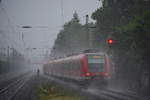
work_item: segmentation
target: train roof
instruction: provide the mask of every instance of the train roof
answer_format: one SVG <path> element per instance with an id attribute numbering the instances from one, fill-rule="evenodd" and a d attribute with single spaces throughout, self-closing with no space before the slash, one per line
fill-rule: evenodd
<path id="1" fill-rule="evenodd" d="M 100 52 L 96 53 L 83 53 L 86 55 L 105 55 L 107 54 L 103 52 Z"/>
<path id="2" fill-rule="evenodd" d="M 56 59 L 49 61 L 49 63 L 52 62 L 59 62 L 60 61 L 72 59 L 73 60 L 74 59 L 78 59 L 83 57 L 85 55 L 81 54 L 78 54 L 80 55 L 76 55 L 65 57 L 57 59 Z"/>
<path id="3" fill-rule="evenodd" d="M 77 59 L 81 58 L 86 55 L 103 55 L 107 56 L 107 54 L 103 52 L 98 52 L 96 53 L 83 53 L 69 56 L 61 58 L 55 59 L 48 61 L 48 63 L 55 62 L 57 62 L 71 59 L 74 60 L 72 59 Z"/>

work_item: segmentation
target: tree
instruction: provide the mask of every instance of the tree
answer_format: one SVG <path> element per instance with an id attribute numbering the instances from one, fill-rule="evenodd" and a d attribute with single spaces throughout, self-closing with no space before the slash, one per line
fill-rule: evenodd
<path id="1" fill-rule="evenodd" d="M 79 52 L 87 47 L 88 43 L 87 45 L 88 42 L 85 40 L 87 40 L 86 35 L 87 35 L 85 26 L 80 24 L 80 21 L 77 13 L 76 11 L 73 15 L 73 17 L 69 22 L 65 23 L 64 28 L 64 29 L 60 31 L 58 35 L 54 45 L 53 48 L 54 48 L 51 55 L 56 56 L 54 57 L 64 56 L 72 53 L 76 53 Z"/>
<path id="2" fill-rule="evenodd" d="M 75 11 L 73 15 L 73 17 L 72 21 L 76 23 L 79 23 L 80 22 L 77 12 Z"/>
<path id="3" fill-rule="evenodd" d="M 104 0 L 104 2 L 103 7 L 102 7 L 98 9 L 93 13 L 92 18 L 96 20 L 96 28 L 97 26 L 96 36 L 95 40 L 97 41 L 97 48 L 99 45 L 100 40 L 102 44 L 102 48 L 106 48 L 107 46 L 106 41 L 109 37 L 113 38 L 116 42 L 112 49 L 107 49 L 108 51 L 113 50 L 115 55 L 116 71 L 117 75 L 116 76 L 117 81 L 121 80 L 124 82 L 121 84 L 125 84 L 129 87 L 129 83 L 131 87 L 128 88 L 132 88 L 136 86 L 140 88 L 140 86 L 138 86 L 139 80 L 143 80 L 143 78 L 141 78 L 142 74 L 146 72 L 150 74 L 150 70 L 149 66 L 150 58 L 149 59 L 150 53 L 149 54 L 150 48 L 150 43 L 149 45 L 150 39 L 150 30 L 149 32 L 150 24 L 150 3 L 149 1 L 141 0 Z M 141 86 L 144 86 L 144 82 L 141 81 L 142 85 Z M 147 79 L 148 79 L 150 75 L 149 75 Z"/>

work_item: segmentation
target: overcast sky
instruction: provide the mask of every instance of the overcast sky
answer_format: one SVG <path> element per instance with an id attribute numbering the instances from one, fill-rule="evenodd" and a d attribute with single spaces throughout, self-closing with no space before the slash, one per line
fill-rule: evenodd
<path id="1" fill-rule="evenodd" d="M 17 43 L 23 47 L 31 47 L 46 48 L 50 48 L 52 47 L 58 33 L 64 23 L 68 21 L 72 18 L 74 12 L 77 11 L 78 14 L 82 24 L 85 23 L 85 15 L 87 14 L 91 15 L 91 13 L 101 6 L 100 2 L 97 0 L 2 0 L 1 4 L 0 13 L 0 29 L 9 36 L 13 38 Z M 25 26 L 26 25 L 33 26 L 33 28 L 31 29 L 22 29 L 21 26 Z M 24 39 L 25 43 L 23 46 L 22 38 L 22 34 L 24 34 Z M 44 28 L 39 28 L 42 26 L 47 26 Z M 5 25 L 5 27 L 10 27 L 8 28 L 4 28 Z M 14 29 L 13 31 L 11 30 Z"/>

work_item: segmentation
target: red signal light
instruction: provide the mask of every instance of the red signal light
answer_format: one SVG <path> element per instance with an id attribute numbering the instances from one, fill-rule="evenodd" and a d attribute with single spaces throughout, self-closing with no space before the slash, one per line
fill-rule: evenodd
<path id="1" fill-rule="evenodd" d="M 113 40 L 112 39 L 108 39 L 108 44 L 113 44 Z"/>

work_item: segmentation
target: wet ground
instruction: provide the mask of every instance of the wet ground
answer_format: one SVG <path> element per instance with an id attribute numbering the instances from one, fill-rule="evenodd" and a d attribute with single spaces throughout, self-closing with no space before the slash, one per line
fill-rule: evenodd
<path id="1" fill-rule="evenodd" d="M 124 90 L 120 90 L 113 88 L 100 88 L 91 86 L 84 88 L 86 87 L 82 87 L 77 84 L 70 81 L 71 82 L 66 82 L 65 80 L 59 79 L 56 78 L 43 75 L 37 75 L 37 73 L 32 73 L 31 75 L 27 74 L 28 78 L 22 77 L 21 81 L 22 80 L 26 80 L 19 84 L 19 82 L 16 82 L 16 84 L 18 83 L 18 88 L 16 87 L 13 89 L 18 89 L 13 96 L 9 100 L 150 100 L 147 98 L 133 93 L 127 92 L 129 93 L 122 91 Z M 10 90 L 12 90 L 11 88 Z M 4 98 L 3 100 L 5 100 Z M 7 100 L 9 99 L 5 99 Z M 19 88 L 20 87 L 22 88 Z M 13 94 L 13 91 L 12 92 Z"/>

